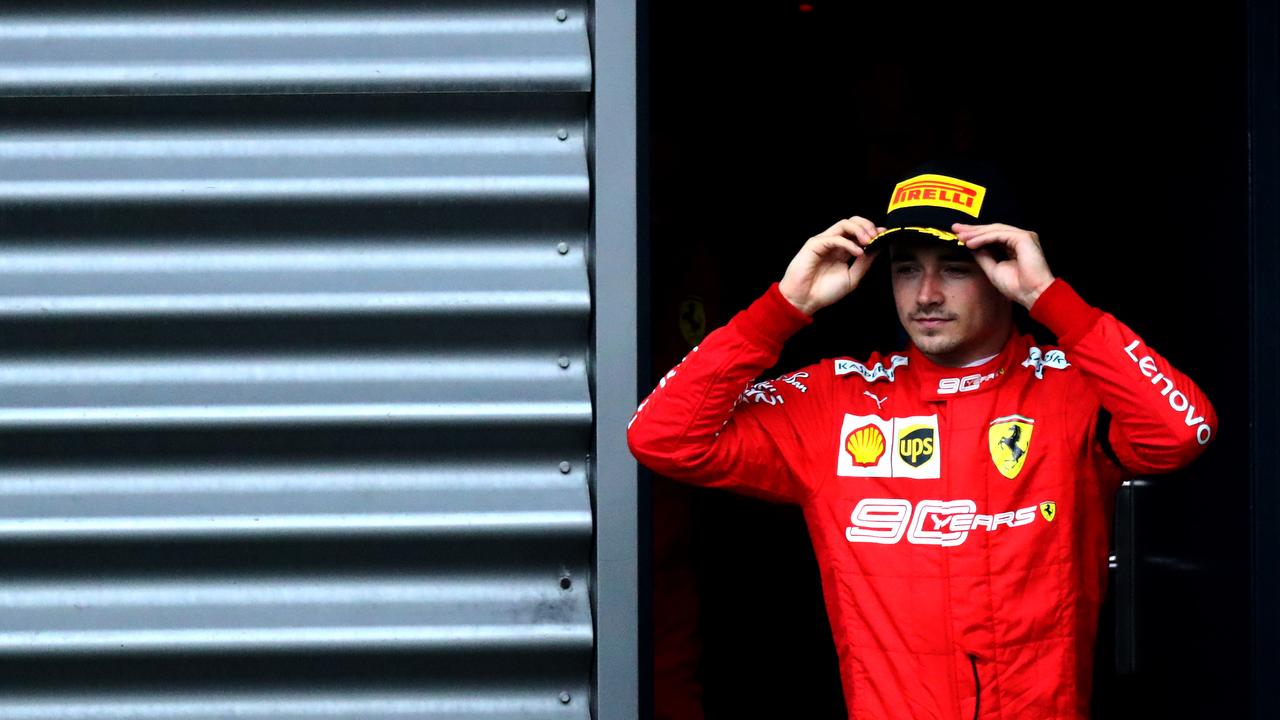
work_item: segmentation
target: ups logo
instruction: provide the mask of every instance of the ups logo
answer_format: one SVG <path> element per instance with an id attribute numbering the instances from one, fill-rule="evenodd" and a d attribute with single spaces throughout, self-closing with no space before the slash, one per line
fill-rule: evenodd
<path id="1" fill-rule="evenodd" d="M 898 453 L 900 458 L 909 465 L 913 467 L 919 467 L 929 461 L 933 456 L 935 448 L 935 428 L 929 425 L 914 425 L 901 430 L 898 437 Z"/>

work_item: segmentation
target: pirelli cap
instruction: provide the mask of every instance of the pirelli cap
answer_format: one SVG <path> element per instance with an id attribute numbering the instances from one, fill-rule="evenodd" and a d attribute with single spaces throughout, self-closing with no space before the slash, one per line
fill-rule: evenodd
<path id="1" fill-rule="evenodd" d="M 880 225 L 888 229 L 873 239 L 871 243 L 914 235 L 930 237 L 964 246 L 950 229 L 954 223 L 985 224 L 997 222 L 1016 225 L 1020 223 L 1020 214 L 1011 188 L 995 170 L 974 161 L 954 160 L 928 163 L 917 168 L 895 185 L 890 196 L 885 221 Z"/>

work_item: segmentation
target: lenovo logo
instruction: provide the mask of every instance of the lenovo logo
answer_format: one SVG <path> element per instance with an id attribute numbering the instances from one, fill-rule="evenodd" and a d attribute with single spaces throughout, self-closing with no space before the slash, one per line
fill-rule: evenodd
<path id="1" fill-rule="evenodd" d="M 1167 399 L 1169 405 L 1173 411 L 1180 414 L 1185 413 L 1183 420 L 1188 427 L 1199 425 L 1196 430 L 1196 439 L 1200 445 L 1205 445 L 1210 441 L 1212 432 L 1203 415 L 1196 415 L 1197 409 L 1183 393 L 1175 388 L 1173 380 L 1159 371 L 1152 356 L 1144 355 L 1140 359 L 1134 351 L 1142 344 L 1136 339 L 1123 349 L 1138 367 L 1145 377 L 1151 378 L 1151 384 L 1158 386 L 1163 382 L 1163 387 L 1159 393 Z"/>

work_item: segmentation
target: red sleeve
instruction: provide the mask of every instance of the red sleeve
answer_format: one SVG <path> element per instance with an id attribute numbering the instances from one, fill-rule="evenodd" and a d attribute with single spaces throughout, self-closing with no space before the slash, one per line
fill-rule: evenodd
<path id="1" fill-rule="evenodd" d="M 754 379 L 776 363 L 785 340 L 813 320 L 784 298 L 775 282 L 761 298 L 709 335 L 660 381 L 659 386 L 641 403 L 628 426 L 628 445 L 633 455 L 645 466 L 666 476 L 706 486 L 729 488 L 774 500 L 800 503 L 813 492 L 807 484 L 814 474 L 804 471 L 807 455 L 801 450 L 807 436 L 811 442 L 823 416 L 818 407 L 825 403 L 830 388 L 828 374 L 820 372 L 821 364 L 815 364 L 772 380 L 753 384 Z"/>
<path id="2" fill-rule="evenodd" d="M 1133 474 L 1168 472 L 1180 468 L 1198 456 L 1217 433 L 1217 416 L 1210 402 L 1195 383 L 1147 345 L 1132 330 L 1112 316 L 1087 304 L 1063 279 L 1056 279 L 1031 308 L 1031 316 L 1056 334 L 1069 362 L 1083 373 L 1113 419 L 1107 437 L 1119 462 Z"/>

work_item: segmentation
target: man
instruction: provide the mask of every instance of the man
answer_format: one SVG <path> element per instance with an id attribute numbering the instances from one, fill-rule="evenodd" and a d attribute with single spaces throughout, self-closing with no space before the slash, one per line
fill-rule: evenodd
<path id="1" fill-rule="evenodd" d="M 1218 431 L 1215 412 L 1199 389 L 1114 317 L 1090 306 L 1050 271 L 1035 233 L 999 222 L 1009 197 L 998 184 L 969 169 L 928 165 L 895 187 L 884 228 L 858 216 L 842 220 L 804 245 L 778 283 L 690 352 L 640 406 L 628 427 L 629 447 L 641 463 L 667 476 L 801 504 L 818 560 L 850 717 L 872 719 L 1087 718 L 1097 617 L 1105 586 L 1114 495 L 1124 477 L 1171 471 L 1194 459 Z M 907 351 L 867 359 L 829 358 L 766 382 L 751 382 L 776 362 L 783 343 L 819 310 L 854 292 L 886 244 L 898 317 L 911 341 Z M 1014 301 L 1058 336 L 1059 346 L 1043 348 L 1013 328 Z"/>

